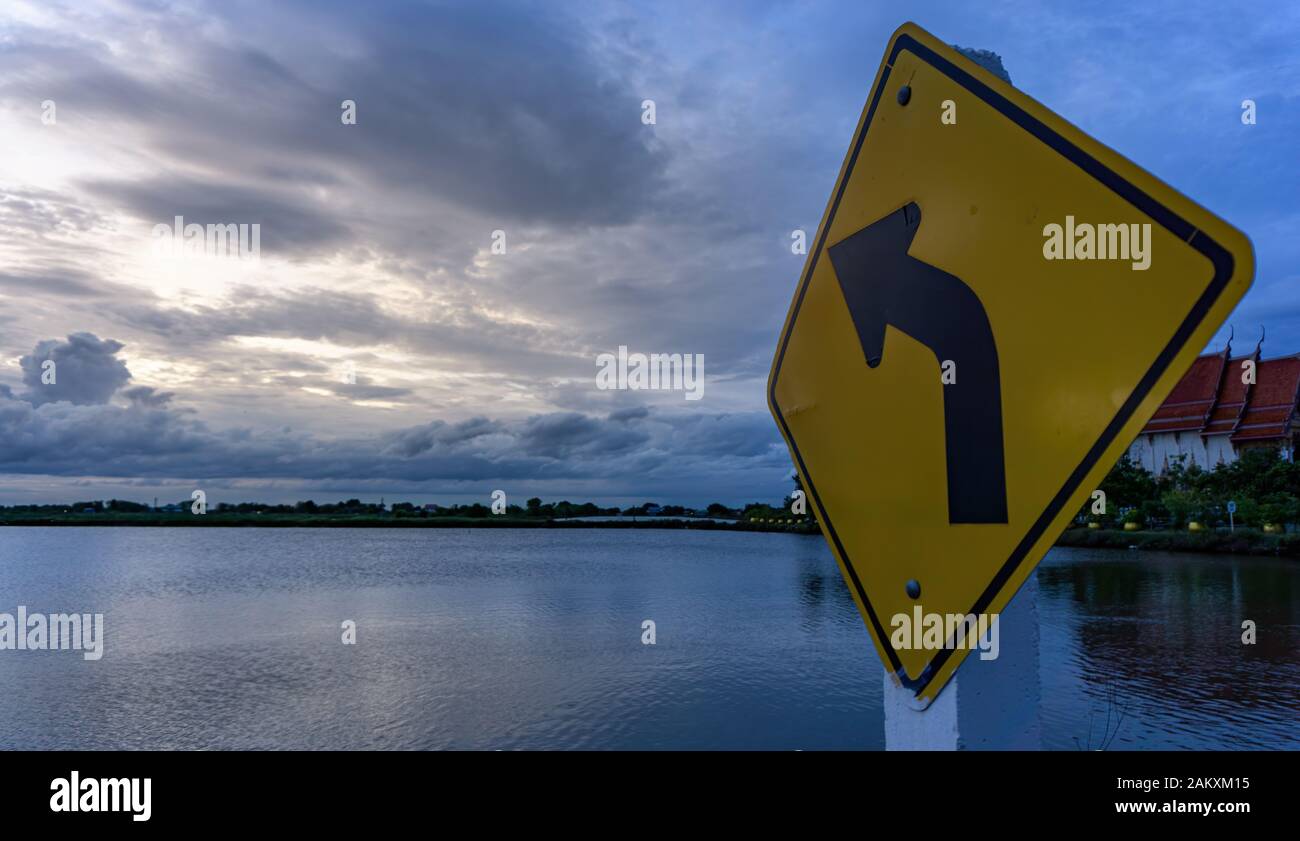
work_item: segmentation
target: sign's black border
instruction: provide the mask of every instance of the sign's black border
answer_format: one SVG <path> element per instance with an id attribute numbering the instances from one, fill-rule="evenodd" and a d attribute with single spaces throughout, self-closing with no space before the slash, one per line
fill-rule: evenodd
<path id="1" fill-rule="evenodd" d="M 775 391 L 790 336 L 819 257 L 824 252 L 829 231 L 898 55 L 905 50 L 919 57 L 1084 171 L 1212 261 L 1215 275 L 1186 318 L 1102 434 L 1026 534 L 968 613 L 982 614 L 1040 537 L 1192 336 L 1230 281 L 1234 268 L 1234 258 L 1226 248 L 1174 212 L 972 75 L 905 32 L 897 37 L 870 100 L 870 104 L 808 268 L 804 273 L 769 385 L 769 401 L 820 512 L 826 512 L 777 401 Z M 836 547 L 892 668 L 904 686 L 920 697 L 955 650 L 943 647 L 915 680 L 907 677 L 832 523 L 827 514 L 822 526 Z"/>

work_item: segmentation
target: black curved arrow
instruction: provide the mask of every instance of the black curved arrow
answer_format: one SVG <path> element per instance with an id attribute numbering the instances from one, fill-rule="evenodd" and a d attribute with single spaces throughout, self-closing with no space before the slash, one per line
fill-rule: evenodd
<path id="1" fill-rule="evenodd" d="M 956 363 L 956 382 L 944 386 L 949 523 L 1008 523 L 998 354 L 987 315 L 976 293 L 960 279 L 907 254 L 921 221 L 919 205 L 910 203 L 829 248 L 829 255 L 856 328 L 869 367 L 876 368 L 882 361 L 886 325 L 891 325 L 930 348 L 941 363 L 949 359 Z"/>

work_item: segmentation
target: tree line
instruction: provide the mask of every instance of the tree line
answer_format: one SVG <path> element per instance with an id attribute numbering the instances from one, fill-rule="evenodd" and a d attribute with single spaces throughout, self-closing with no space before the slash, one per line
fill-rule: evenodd
<path id="1" fill-rule="evenodd" d="M 789 516 L 789 498 L 784 510 L 764 503 L 753 502 L 740 507 L 731 507 L 715 501 L 704 508 L 649 502 L 627 507 L 602 506 L 592 502 L 575 503 L 570 501 L 546 502 L 534 496 L 523 505 L 509 504 L 503 515 L 515 518 L 563 519 L 576 517 L 607 516 L 710 517 L 721 519 L 753 519 L 767 517 Z M 317 516 L 390 516 L 395 518 L 484 517 L 493 516 L 491 505 L 483 503 L 440 505 L 430 507 L 411 501 L 368 503 L 355 498 L 334 503 L 318 503 L 310 499 L 289 504 L 271 504 L 256 502 L 218 503 L 209 507 L 209 513 Z M 160 503 L 157 508 L 148 504 L 116 499 L 40 504 L 0 505 L 0 513 L 12 515 L 190 513 L 192 500 L 187 498 L 174 502 Z"/>
<path id="2" fill-rule="evenodd" d="M 1228 525 L 1229 519 L 1228 502 L 1234 502 L 1236 509 L 1231 519 L 1239 526 L 1283 526 L 1300 522 L 1300 464 L 1279 458 L 1275 449 L 1247 449 L 1237 461 L 1207 470 L 1195 464 L 1187 466 L 1184 458 L 1176 459 L 1162 475 L 1156 476 L 1124 455 L 1101 483 L 1100 490 L 1105 493 L 1106 514 L 1093 513 L 1094 502 L 1090 499 L 1079 512 L 1079 520 L 1111 525 L 1131 522 L 1146 526 L 1184 527 L 1193 521 L 1207 526 Z"/>

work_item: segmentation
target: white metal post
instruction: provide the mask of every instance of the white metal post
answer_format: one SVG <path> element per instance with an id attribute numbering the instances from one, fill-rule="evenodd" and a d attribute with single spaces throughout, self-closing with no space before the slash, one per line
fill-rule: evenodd
<path id="1" fill-rule="evenodd" d="M 999 654 L 995 660 L 980 660 L 978 650 L 971 651 L 952 679 L 926 711 L 918 711 L 911 706 L 912 691 L 897 687 L 887 670 L 883 671 L 886 750 L 971 750 L 1008 749 L 1031 750 L 1041 748 L 1039 652 L 1038 589 L 1035 575 L 1031 575 L 999 617 Z"/>

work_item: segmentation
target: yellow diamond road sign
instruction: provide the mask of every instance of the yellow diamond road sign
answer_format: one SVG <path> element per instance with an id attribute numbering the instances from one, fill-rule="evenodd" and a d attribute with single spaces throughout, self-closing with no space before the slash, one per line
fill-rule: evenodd
<path id="1" fill-rule="evenodd" d="M 921 707 L 931 702 L 975 643 L 946 620 L 940 645 L 932 618 L 998 615 L 1246 291 L 1253 276 L 1253 252 L 1245 235 L 911 23 L 892 36 L 796 290 L 771 370 L 768 399 L 821 524 L 883 661 Z"/>

